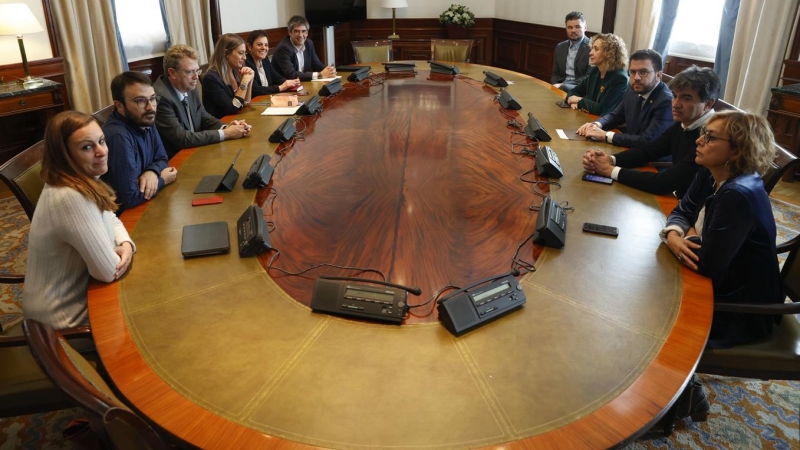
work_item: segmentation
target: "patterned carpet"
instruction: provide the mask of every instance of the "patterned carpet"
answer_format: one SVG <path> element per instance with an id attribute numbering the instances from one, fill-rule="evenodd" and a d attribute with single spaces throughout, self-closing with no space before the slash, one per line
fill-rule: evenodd
<path id="1" fill-rule="evenodd" d="M 694 424 L 688 419 L 678 423 L 670 438 L 665 438 L 659 430 L 649 433 L 625 448 L 632 450 L 651 449 L 800 449 L 800 382 L 768 381 L 700 375 L 712 408 L 708 422 Z M 62 437 L 62 432 L 72 420 L 87 417 L 82 410 L 76 408 L 42 414 L 0 419 L 0 450 L 23 449 L 72 449 L 81 447 Z M 0 272 L 10 271 L 24 273 L 29 221 L 15 199 L 0 199 Z M 782 242 L 800 233 L 800 207 L 772 198 L 774 213 L 778 227 L 778 242 Z M 20 302 L 23 285 L 0 285 L 0 323 L 7 323 L 21 319 Z"/>

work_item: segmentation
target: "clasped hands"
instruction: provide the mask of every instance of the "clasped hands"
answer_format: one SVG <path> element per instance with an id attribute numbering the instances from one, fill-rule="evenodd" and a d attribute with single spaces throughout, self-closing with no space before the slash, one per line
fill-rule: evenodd
<path id="1" fill-rule="evenodd" d="M 577 129 L 576 133 L 577 135 L 586 137 L 588 139 L 593 139 L 599 141 L 606 141 L 606 132 L 595 122 L 588 122 L 583 125 Z"/>
<path id="2" fill-rule="evenodd" d="M 593 148 L 591 148 L 586 151 L 582 160 L 582 164 L 585 171 L 594 174 L 606 177 L 610 177 L 614 167 L 612 159 L 604 150 Z"/>
<path id="3" fill-rule="evenodd" d="M 320 72 L 320 78 L 332 78 L 336 76 L 336 68 L 331 65 L 326 67 Z"/>
<path id="4" fill-rule="evenodd" d="M 254 78 L 255 74 L 255 73 L 252 68 L 251 68 L 247 66 L 243 66 L 243 67 L 239 69 L 240 75 L 242 76 L 241 81 L 242 84 L 245 84 L 250 85 L 250 84 Z"/>
<path id="5" fill-rule="evenodd" d="M 224 128 L 223 132 L 226 139 L 237 139 L 249 136 L 252 129 L 251 125 L 247 124 L 245 120 L 233 120 Z"/>

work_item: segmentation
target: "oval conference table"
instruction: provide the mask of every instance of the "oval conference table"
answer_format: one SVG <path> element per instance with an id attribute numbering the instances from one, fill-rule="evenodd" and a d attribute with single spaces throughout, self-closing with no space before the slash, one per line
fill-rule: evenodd
<path id="1" fill-rule="evenodd" d="M 371 80 L 348 84 L 335 96 L 323 99 L 324 111 L 297 124 L 298 139 L 280 145 L 268 143 L 268 137 L 287 117 L 261 116 L 268 98 L 258 98 L 238 116 L 254 126 L 249 138 L 183 151 L 171 163 L 180 168 L 176 184 L 167 187 L 153 200 L 121 215 L 138 246 L 131 269 L 119 282 L 105 285 L 93 282 L 88 293 L 94 340 L 110 377 L 132 406 L 164 431 L 199 448 L 319 447 L 416 449 L 507 447 L 603 448 L 623 445 L 655 424 L 675 400 L 699 361 L 712 319 L 711 282 L 682 267 L 657 238 L 666 214 L 676 204 L 616 183 L 610 186 L 582 181 L 580 159 L 589 145 L 614 150 L 607 145 L 559 138 L 555 128 L 575 129 L 590 118 L 581 112 L 556 107 L 561 93 L 547 83 L 513 72 L 464 63 L 458 76 L 430 74 L 427 62 L 417 62 L 417 74 L 383 74 L 379 63 Z M 360 276 L 376 279 L 376 274 L 321 267 L 296 277 L 265 268 L 276 251 L 241 259 L 237 250 L 236 220 L 254 202 L 264 208 L 273 248 L 280 251 L 272 266 L 294 273 L 324 263 L 380 270 L 392 282 L 421 287 L 421 297 L 408 296 L 413 307 L 400 327 L 314 313 L 308 307 L 317 275 Z M 463 286 L 510 269 L 515 251 L 518 260 L 534 265 L 519 278 L 527 300 L 525 307 L 457 338 L 437 322 L 435 302 L 426 303 L 439 290 L 451 285 Z M 227 255 L 183 259 L 180 250 L 183 225 L 218 221 L 228 222 L 231 250 Z M 530 111 L 554 137 L 548 144 L 558 154 L 564 175 L 558 187 L 532 172 L 535 159 L 524 151 L 536 148 L 517 125 L 524 126 Z M 574 209 L 568 212 L 566 244 L 561 250 L 532 244 L 540 193 Z M 241 176 L 222 204 L 192 207 L 193 191 L 202 176 L 223 173 L 241 147 L 235 166 Z M 240 186 L 251 164 L 263 152 L 276 168 L 269 188 L 254 190 Z M 498 106 L 495 90 L 482 84 L 484 69 L 495 72 L 514 84 L 506 88 L 523 107 L 518 113 Z M 618 238 L 588 234 L 580 230 L 584 221 L 619 227 Z M 316 94 L 322 83 L 305 82 L 306 89 Z"/>

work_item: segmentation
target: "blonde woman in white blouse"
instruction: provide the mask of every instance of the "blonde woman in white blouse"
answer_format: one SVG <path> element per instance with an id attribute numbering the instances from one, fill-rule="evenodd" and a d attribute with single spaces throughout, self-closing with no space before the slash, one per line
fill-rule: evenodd
<path id="1" fill-rule="evenodd" d="M 59 114 L 50 121 L 45 132 L 45 148 L 41 175 L 45 183 L 31 223 L 26 274 L 22 305 L 24 315 L 60 329 L 88 324 L 87 291 L 90 277 L 110 283 L 122 276 L 130 266 L 135 247 L 124 226 L 114 213 L 118 207 L 113 189 L 98 178 L 108 170 L 107 161 L 108 151 L 102 130 L 93 116 L 75 111 L 67 111 Z"/>

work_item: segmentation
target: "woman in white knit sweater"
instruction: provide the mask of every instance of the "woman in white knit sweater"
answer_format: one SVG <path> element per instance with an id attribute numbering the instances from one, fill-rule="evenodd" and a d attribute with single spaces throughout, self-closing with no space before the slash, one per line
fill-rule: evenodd
<path id="1" fill-rule="evenodd" d="M 114 213 L 117 208 L 113 189 L 98 178 L 108 170 L 107 161 L 108 151 L 102 130 L 93 116 L 75 111 L 67 111 L 54 116 L 45 130 L 45 147 L 41 175 L 45 183 L 33 217 L 30 230 L 25 284 L 22 304 L 24 316 L 38 320 L 59 329 L 88 324 L 87 291 L 90 276 L 103 282 L 111 282 L 123 275 L 130 265 L 135 248 L 124 226 Z"/>

